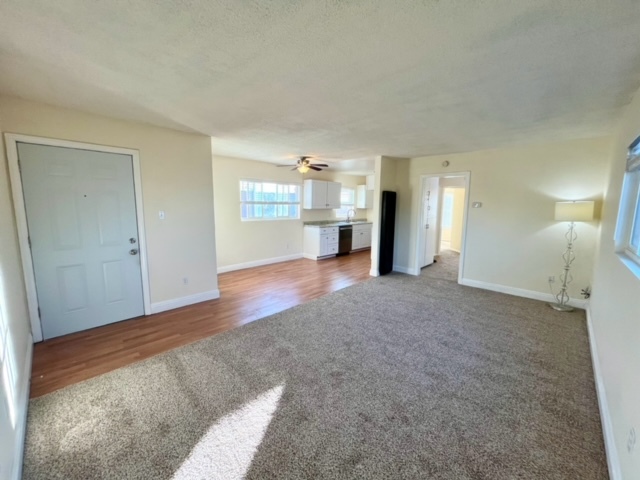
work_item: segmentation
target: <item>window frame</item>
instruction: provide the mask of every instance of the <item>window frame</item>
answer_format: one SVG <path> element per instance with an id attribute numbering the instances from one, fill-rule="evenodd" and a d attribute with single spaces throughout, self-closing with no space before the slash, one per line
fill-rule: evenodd
<path id="1" fill-rule="evenodd" d="M 356 188 L 346 186 L 342 186 L 341 189 L 341 196 L 340 194 L 341 205 L 339 209 L 334 209 L 334 213 L 336 218 L 347 218 L 349 210 L 356 210 Z M 349 190 L 353 203 L 342 203 L 343 197 L 343 190 Z"/>
<path id="2" fill-rule="evenodd" d="M 238 184 L 239 189 L 240 211 L 240 218 L 241 222 L 281 221 L 300 220 L 301 216 L 302 200 L 302 184 L 295 182 L 273 180 L 240 178 Z M 249 201 L 243 200 L 243 182 L 257 184 L 272 184 L 276 185 L 276 190 L 278 186 L 295 187 L 297 190 L 297 200 L 288 202 L 268 201 Z M 297 216 L 256 217 L 243 217 L 243 207 L 244 205 L 279 206 L 297 206 Z"/>
<path id="3" fill-rule="evenodd" d="M 626 166 L 623 180 L 614 238 L 616 253 L 620 260 L 640 279 L 640 135 L 629 147 Z M 636 237 L 636 245 L 634 245 L 634 233 Z"/>

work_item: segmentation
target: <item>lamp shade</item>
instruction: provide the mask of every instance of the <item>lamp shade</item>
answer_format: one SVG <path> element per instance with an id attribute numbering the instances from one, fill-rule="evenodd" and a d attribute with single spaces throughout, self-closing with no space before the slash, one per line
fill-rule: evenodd
<path id="1" fill-rule="evenodd" d="M 581 222 L 588 222 L 593 220 L 594 214 L 594 201 L 568 201 L 563 202 L 555 202 L 555 221 Z"/>

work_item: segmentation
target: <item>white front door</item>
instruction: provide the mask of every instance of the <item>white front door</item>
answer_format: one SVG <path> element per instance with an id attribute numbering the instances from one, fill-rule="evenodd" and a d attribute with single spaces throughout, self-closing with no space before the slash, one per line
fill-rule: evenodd
<path id="1" fill-rule="evenodd" d="M 144 308 L 134 189 L 132 158 L 128 155 L 22 143 L 18 143 L 18 152 L 43 335 L 46 339 L 115 322 L 144 314 Z"/>
<path id="2" fill-rule="evenodd" d="M 421 267 L 429 266 L 434 262 L 434 258 L 436 251 L 437 233 L 439 181 L 439 177 L 430 177 L 425 179 L 423 186 L 423 198 L 422 200 L 423 220 L 422 224 L 423 228 L 424 246 Z"/>

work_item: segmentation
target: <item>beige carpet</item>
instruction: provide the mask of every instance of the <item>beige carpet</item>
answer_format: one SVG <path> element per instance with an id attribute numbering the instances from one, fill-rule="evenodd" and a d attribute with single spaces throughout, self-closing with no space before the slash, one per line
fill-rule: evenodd
<path id="1" fill-rule="evenodd" d="M 584 313 L 556 313 L 544 303 L 461 286 L 450 280 L 455 255 L 423 270 L 421 277 L 393 274 L 350 287 L 320 299 L 245 326 L 31 401 L 30 405 L 24 478 L 90 479 L 95 478 L 185 479 L 189 478 L 310 479 L 314 478 L 499 479 L 607 479 L 607 474 Z"/>

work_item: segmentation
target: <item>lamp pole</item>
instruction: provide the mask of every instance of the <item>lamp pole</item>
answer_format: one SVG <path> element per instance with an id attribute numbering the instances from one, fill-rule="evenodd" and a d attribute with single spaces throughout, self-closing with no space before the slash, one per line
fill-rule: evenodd
<path id="1" fill-rule="evenodd" d="M 567 247 L 562 256 L 564 261 L 563 272 L 561 276 L 562 283 L 560 291 L 556 296 L 557 303 L 549 304 L 552 308 L 559 311 L 568 312 L 573 311 L 574 307 L 568 305 L 569 297 L 567 285 L 573 280 L 573 278 L 570 273 L 571 265 L 575 258 L 575 255 L 573 251 L 573 244 L 577 238 L 577 234 L 575 231 L 575 222 L 571 221 L 569 224 L 569 228 L 565 236 L 567 239 Z"/>

